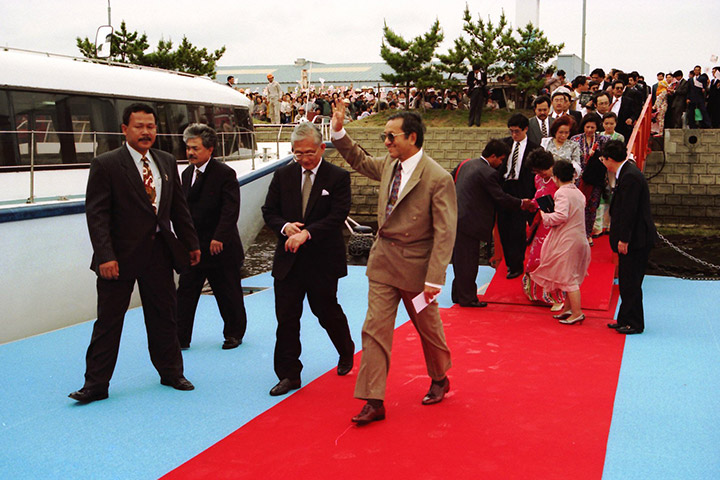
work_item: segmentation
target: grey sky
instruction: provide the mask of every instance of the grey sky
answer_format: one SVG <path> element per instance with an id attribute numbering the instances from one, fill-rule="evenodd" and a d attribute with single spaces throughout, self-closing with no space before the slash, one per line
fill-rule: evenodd
<path id="1" fill-rule="evenodd" d="M 446 36 L 440 50 L 444 52 L 462 32 L 462 15 L 466 0 L 416 1 L 398 0 L 391 2 L 377 0 L 349 1 L 273 0 L 207 1 L 169 0 L 111 0 L 112 22 L 116 29 L 124 18 L 130 29 L 147 33 L 152 49 L 161 37 L 179 42 L 185 34 L 193 44 L 213 49 L 225 45 L 227 49 L 220 65 L 290 64 L 299 57 L 325 63 L 378 62 L 383 22 L 408 39 L 424 33 L 437 17 Z M 635 69 L 652 81 L 657 70 L 678 69 L 686 71 L 696 64 L 711 67 L 710 55 L 720 55 L 720 30 L 715 26 L 720 15 L 720 1 L 676 0 L 588 0 L 587 17 L 586 59 L 592 67 Z M 0 5 L 0 45 L 78 56 L 75 40 L 76 35 L 94 38 L 96 27 L 107 22 L 107 0 L 1 0 Z M 580 55 L 582 0 L 540 0 L 540 27 L 553 43 L 565 42 L 564 52 Z M 503 8 L 510 22 L 515 23 L 515 0 L 467 1 L 474 18 L 480 13 L 496 22 Z"/>

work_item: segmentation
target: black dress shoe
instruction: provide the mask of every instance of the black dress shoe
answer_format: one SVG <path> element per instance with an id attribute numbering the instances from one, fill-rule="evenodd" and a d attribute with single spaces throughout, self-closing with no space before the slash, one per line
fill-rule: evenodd
<path id="1" fill-rule="evenodd" d="M 285 378 L 279 381 L 270 391 L 269 394 L 272 396 L 278 396 L 287 394 L 291 390 L 299 389 L 301 385 L 301 381 L 299 379 L 293 380 L 287 379 L 289 378 Z"/>
<path id="2" fill-rule="evenodd" d="M 374 421 L 385 420 L 385 409 L 384 405 L 377 407 L 373 407 L 370 403 L 366 403 L 363 407 L 360 413 L 352 418 L 351 421 L 355 423 L 359 426 L 365 425 Z"/>
<path id="3" fill-rule="evenodd" d="M 106 399 L 109 397 L 107 389 L 94 390 L 96 389 L 87 389 L 83 387 L 79 390 L 69 394 L 68 397 L 81 403 L 89 403 L 95 401 Z"/>
<path id="4" fill-rule="evenodd" d="M 422 400 L 422 405 L 429 405 L 438 403 L 442 401 L 445 395 L 449 390 L 449 380 L 447 377 L 440 383 L 432 381 L 429 391 L 426 395 Z"/>
<path id="5" fill-rule="evenodd" d="M 636 329 L 628 325 L 624 325 L 624 326 L 617 328 L 616 331 L 617 332 L 621 334 L 639 334 L 643 332 L 644 331 L 640 329 Z"/>
<path id="6" fill-rule="evenodd" d="M 227 337 L 224 341 L 223 346 L 222 344 L 222 349 L 232 349 L 236 348 L 240 345 L 242 344 L 242 340 L 234 337 Z"/>
<path id="7" fill-rule="evenodd" d="M 189 343 L 185 344 L 181 343 L 180 345 L 180 349 L 184 351 L 184 350 L 188 350 L 190 348 L 190 344 Z"/>
<path id="8" fill-rule="evenodd" d="M 187 391 L 194 390 L 194 385 L 183 376 L 182 376 L 171 379 L 165 378 L 161 378 L 160 384 L 171 387 L 178 390 Z"/>
<path id="9" fill-rule="evenodd" d="M 513 279 L 518 277 L 522 275 L 523 273 L 522 269 L 518 271 L 508 271 L 507 275 L 506 276 L 507 279 Z"/>
<path id="10" fill-rule="evenodd" d="M 617 329 L 621 328 L 621 325 L 617 323 L 609 323 L 608 322 L 607 327 L 613 329 Z"/>
<path id="11" fill-rule="evenodd" d="M 464 304 L 460 303 L 459 305 L 462 307 L 466 308 L 470 307 L 479 308 L 487 307 L 488 304 L 486 302 L 482 302 L 477 300 L 475 301 L 470 303 Z"/>
<path id="12" fill-rule="evenodd" d="M 352 370 L 354 363 L 354 356 L 345 357 L 341 356 L 338 363 L 337 368 L 337 374 L 340 376 L 344 376 L 348 374 Z"/>

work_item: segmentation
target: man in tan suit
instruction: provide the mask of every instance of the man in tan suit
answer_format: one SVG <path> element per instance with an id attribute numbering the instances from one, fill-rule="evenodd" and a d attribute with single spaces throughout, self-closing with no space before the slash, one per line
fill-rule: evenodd
<path id="1" fill-rule="evenodd" d="M 436 299 L 445 281 L 445 272 L 451 257 L 456 232 L 457 204 L 454 184 L 450 175 L 422 150 L 425 127 L 419 114 L 405 111 L 390 116 L 382 135 L 388 154 L 382 159 L 373 158 L 347 136 L 343 127 L 345 105 L 339 102 L 333 115 L 331 139 L 340 154 L 359 173 L 380 182 L 378 200 L 378 233 L 371 249 L 366 272 L 369 279 L 368 310 L 362 332 L 363 355 L 353 396 L 368 401 L 359 414 L 352 418 L 353 422 L 362 425 L 385 418 L 384 400 L 394 327 L 398 305 L 401 299 L 420 336 L 428 373 L 432 380 L 429 391 L 421 401 L 426 405 L 438 403 L 450 389 L 446 373 L 451 365 L 450 353 L 446 343 Z M 415 310 L 412 299 L 420 294 L 429 305 L 419 312 Z"/>

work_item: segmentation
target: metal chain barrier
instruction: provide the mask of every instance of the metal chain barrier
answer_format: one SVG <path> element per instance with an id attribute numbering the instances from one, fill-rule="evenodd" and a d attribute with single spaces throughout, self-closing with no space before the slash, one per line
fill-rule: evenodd
<path id="1" fill-rule="evenodd" d="M 657 232 L 658 237 L 671 248 L 683 256 L 697 263 L 698 263 L 711 270 L 716 270 L 720 273 L 720 266 L 711 263 L 697 258 L 691 255 L 670 242 L 659 232 Z M 687 280 L 720 280 L 720 275 L 712 276 L 679 276 L 675 273 L 669 271 L 658 265 L 653 263 L 653 266 L 671 276 Z"/>

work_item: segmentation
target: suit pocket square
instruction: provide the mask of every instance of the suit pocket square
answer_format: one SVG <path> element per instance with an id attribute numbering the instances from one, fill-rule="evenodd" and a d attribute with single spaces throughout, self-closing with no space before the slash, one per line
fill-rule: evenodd
<path id="1" fill-rule="evenodd" d="M 327 196 L 331 194 L 327 191 L 327 190 L 323 189 L 321 193 L 321 196 Z"/>

